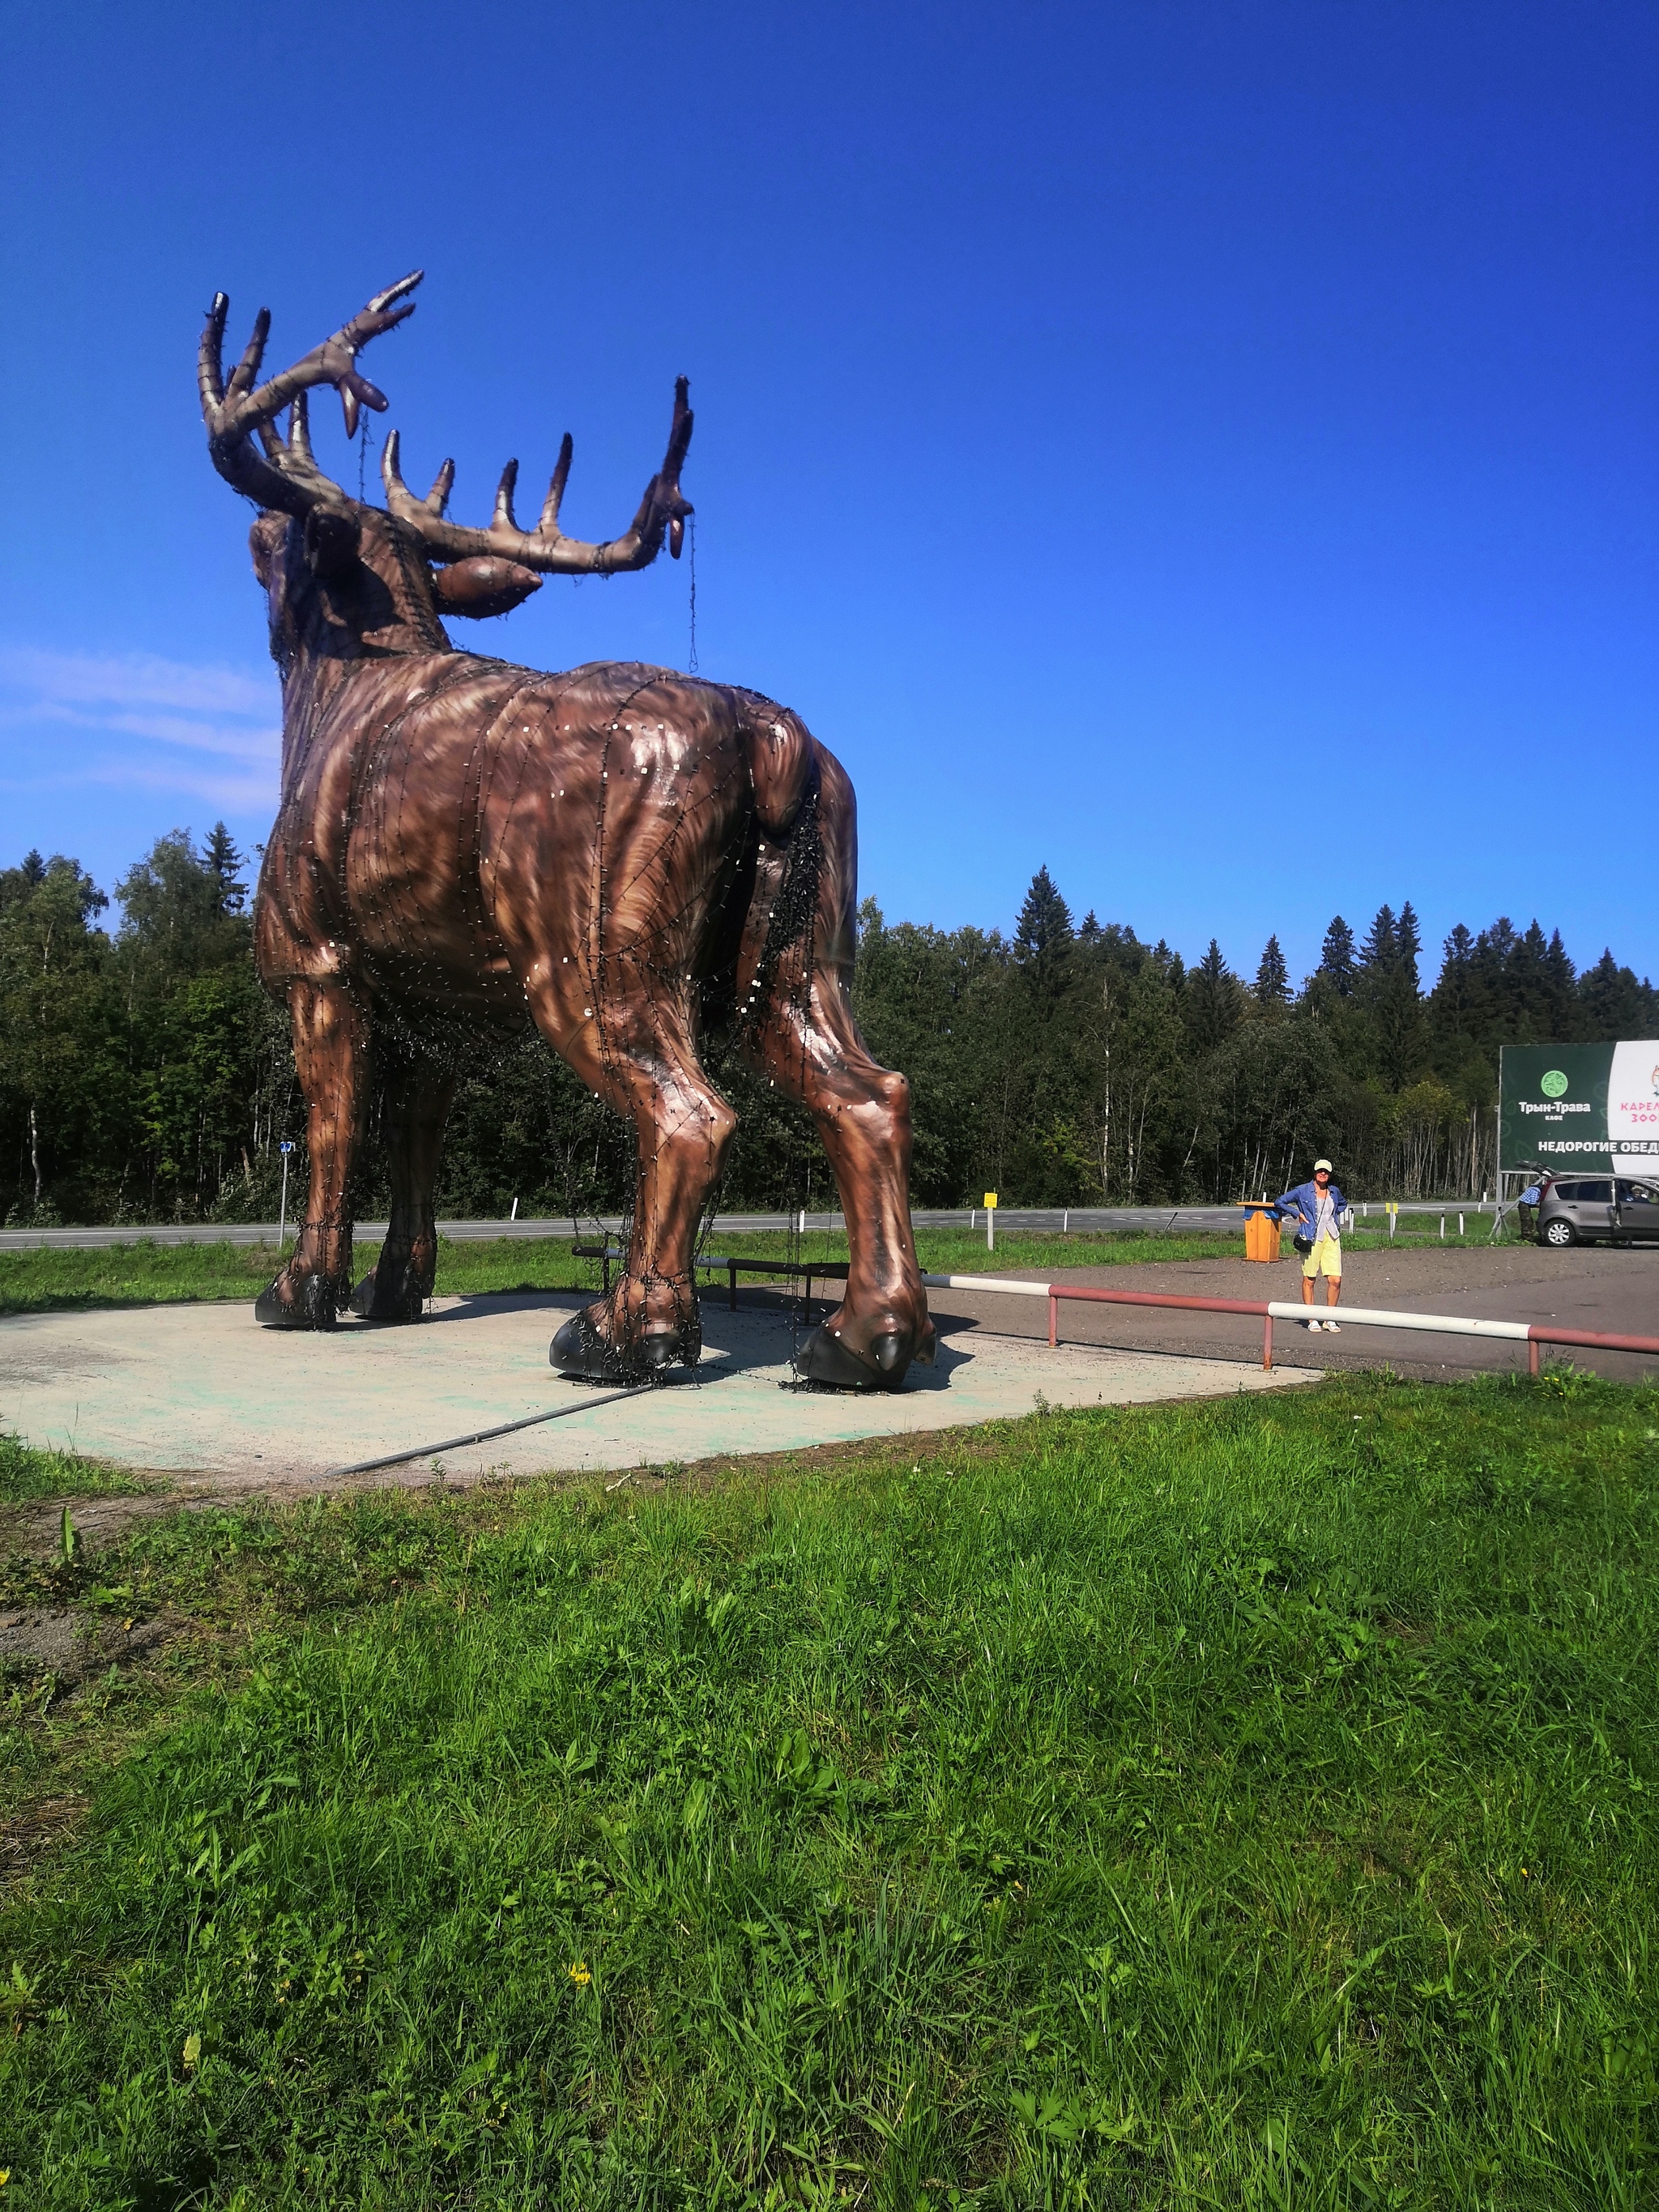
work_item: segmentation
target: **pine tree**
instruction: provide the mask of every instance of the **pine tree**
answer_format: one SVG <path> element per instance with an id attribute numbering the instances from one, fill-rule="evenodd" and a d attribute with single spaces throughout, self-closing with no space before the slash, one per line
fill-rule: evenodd
<path id="1" fill-rule="evenodd" d="M 1212 938 L 1201 961 L 1192 969 L 1187 980 L 1187 1021 L 1193 1050 L 1206 1053 L 1224 1042 L 1238 1024 L 1244 993 L 1237 977 L 1229 969 L 1217 940 Z"/>
<path id="2" fill-rule="evenodd" d="M 1387 902 L 1380 907 L 1361 949 L 1356 994 L 1362 1009 L 1371 1069 L 1396 1091 L 1409 1082 L 1421 1062 L 1425 1040 L 1418 965 L 1421 932 L 1409 900 L 1397 915 Z"/>
<path id="3" fill-rule="evenodd" d="M 1023 963 L 1051 963 L 1058 960 L 1073 942 L 1074 933 L 1070 909 L 1044 865 L 1034 876 L 1021 908 L 1013 940 L 1016 956 Z"/>
<path id="4" fill-rule="evenodd" d="M 1474 1035 L 1475 1011 L 1474 940 L 1468 927 L 1460 921 L 1443 941 L 1443 965 L 1431 997 L 1432 1013 L 1439 1033 L 1453 1039 L 1461 1039 Z"/>
<path id="5" fill-rule="evenodd" d="M 1399 954 L 1398 926 L 1392 908 L 1386 903 L 1380 907 L 1359 951 L 1358 969 L 1373 988 L 1395 968 Z"/>
<path id="6" fill-rule="evenodd" d="M 1079 941 L 1084 944 L 1093 944 L 1105 933 L 1092 907 L 1087 913 L 1079 930 Z"/>
<path id="7" fill-rule="evenodd" d="M 1413 996 L 1416 997 L 1421 989 L 1419 961 L 1421 947 L 1420 927 L 1411 901 L 1403 902 L 1395 927 L 1394 955 L 1395 969 L 1408 980 Z"/>
<path id="8" fill-rule="evenodd" d="M 1012 943 L 1013 957 L 1039 1003 L 1048 1006 L 1060 991 L 1075 938 L 1070 908 L 1043 866 L 1033 878 L 1019 915 Z"/>
<path id="9" fill-rule="evenodd" d="M 1567 1041 L 1577 1036 L 1577 971 L 1558 929 L 1553 930 L 1545 951 L 1543 967 L 1556 1040 Z"/>
<path id="10" fill-rule="evenodd" d="M 1253 988 L 1253 994 L 1259 1007 L 1268 1012 L 1280 1012 L 1288 1005 L 1292 998 L 1286 963 L 1276 933 L 1270 936 L 1264 949 Z"/>
<path id="11" fill-rule="evenodd" d="M 1357 953 L 1353 931 L 1340 914 L 1333 918 L 1324 937 L 1318 974 L 1326 978 L 1340 997 L 1347 998 L 1353 994 L 1357 962 Z"/>
<path id="12" fill-rule="evenodd" d="M 1632 969 L 1618 963 L 1608 948 L 1595 964 L 1584 971 L 1577 984 L 1579 1032 L 1589 1042 L 1607 1042 L 1659 1035 L 1659 993 L 1649 981 L 1638 979 Z"/>
<path id="13" fill-rule="evenodd" d="M 216 880 L 216 911 L 221 917 L 243 912 L 246 897 L 246 884 L 237 878 L 245 861 L 222 819 L 214 824 L 202 854 L 202 860 Z"/>

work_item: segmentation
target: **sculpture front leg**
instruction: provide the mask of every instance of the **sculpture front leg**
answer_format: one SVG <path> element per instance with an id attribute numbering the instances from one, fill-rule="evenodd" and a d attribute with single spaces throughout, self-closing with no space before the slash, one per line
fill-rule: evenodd
<path id="1" fill-rule="evenodd" d="M 307 1105 L 309 1178 L 306 1213 L 293 1255 L 255 1304 L 255 1317 L 264 1328 L 331 1328 L 351 1292 L 352 1221 L 347 1209 L 350 1177 L 362 1136 L 372 1060 L 370 1029 L 365 1012 L 349 988 L 338 981 L 293 983 L 289 993 L 296 1069 Z"/>

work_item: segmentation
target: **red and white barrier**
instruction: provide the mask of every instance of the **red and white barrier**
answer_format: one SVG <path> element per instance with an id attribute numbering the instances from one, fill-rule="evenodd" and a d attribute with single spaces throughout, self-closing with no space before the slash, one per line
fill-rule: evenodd
<path id="1" fill-rule="evenodd" d="M 1316 1311 L 1322 1319 L 1340 1317 L 1341 1326 L 1388 1328 L 1527 1343 L 1529 1373 L 1540 1372 L 1540 1346 L 1547 1343 L 1583 1348 L 1626 1351 L 1659 1356 L 1659 1337 L 1577 1331 L 1544 1324 L 1342 1306 L 1314 1310 L 1301 1303 L 1247 1300 L 1102 1289 L 1065 1284 L 1012 1280 L 994 1277 L 927 1274 L 921 1279 L 927 1286 L 1045 1298 L 1048 1301 L 1048 1343 L 1059 1345 L 1058 1309 L 1061 1300 L 1253 1316 L 1263 1321 L 1262 1366 L 1273 1366 L 1273 1332 L 1274 1322 L 1305 1323 Z"/>

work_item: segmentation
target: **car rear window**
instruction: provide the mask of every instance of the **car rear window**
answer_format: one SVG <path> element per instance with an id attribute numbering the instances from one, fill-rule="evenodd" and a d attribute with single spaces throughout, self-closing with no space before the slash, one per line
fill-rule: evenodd
<path id="1" fill-rule="evenodd" d="M 1559 1187 L 1559 1194 L 1582 1203 L 1610 1203 L 1612 1194 L 1610 1179 L 1579 1181 L 1570 1187 Z"/>

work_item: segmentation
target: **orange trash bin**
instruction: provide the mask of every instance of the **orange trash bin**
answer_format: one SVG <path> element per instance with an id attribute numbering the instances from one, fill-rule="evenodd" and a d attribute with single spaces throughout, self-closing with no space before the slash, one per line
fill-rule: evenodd
<path id="1" fill-rule="evenodd" d="M 1281 1257 L 1279 1223 L 1271 1206 L 1258 1203 L 1245 1205 L 1245 1259 L 1254 1261 L 1273 1262 Z"/>

